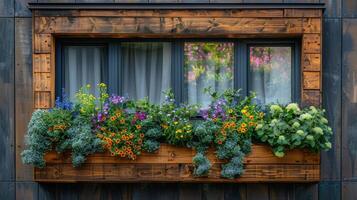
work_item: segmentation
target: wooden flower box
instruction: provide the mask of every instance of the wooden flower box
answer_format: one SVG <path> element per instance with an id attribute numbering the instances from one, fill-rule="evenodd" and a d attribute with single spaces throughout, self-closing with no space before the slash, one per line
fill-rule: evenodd
<path id="1" fill-rule="evenodd" d="M 44 169 L 35 168 L 34 179 L 39 182 L 315 182 L 320 180 L 320 155 L 303 150 L 295 150 L 287 152 L 286 156 L 282 158 L 278 158 L 273 155 L 270 147 L 262 145 L 253 145 L 251 154 L 247 155 L 245 161 L 245 171 L 243 175 L 236 179 L 225 179 L 220 177 L 220 164 L 224 162 L 215 158 L 213 149 L 208 152 L 208 157 L 212 163 L 212 167 L 208 177 L 201 177 L 199 178 L 192 176 L 193 169 L 192 162 L 192 158 L 195 154 L 194 150 L 187 148 L 171 146 L 163 143 L 157 153 L 144 153 L 137 158 L 137 160 L 133 161 L 110 156 L 109 153 L 97 153 L 89 156 L 85 164 L 78 168 L 73 167 L 71 161 L 71 157 L 69 153 L 61 154 L 54 152 L 48 152 L 45 157 L 47 165 Z"/>

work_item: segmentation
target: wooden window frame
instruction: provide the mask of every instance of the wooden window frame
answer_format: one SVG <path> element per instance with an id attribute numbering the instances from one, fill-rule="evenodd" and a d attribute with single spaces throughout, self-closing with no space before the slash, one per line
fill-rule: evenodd
<path id="1" fill-rule="evenodd" d="M 134 9 L 126 10 L 115 9 L 111 10 L 58 10 L 54 12 L 49 12 L 45 10 L 33 10 L 33 68 L 34 108 L 49 108 L 53 106 L 55 101 L 56 53 L 56 42 L 59 38 L 72 37 L 81 38 L 85 37 L 96 38 L 199 38 L 255 38 L 296 39 L 300 40 L 301 49 L 300 53 L 301 61 L 299 97 L 303 106 L 313 105 L 321 106 L 321 52 L 322 9 L 318 8 L 314 9 L 297 8 L 243 9 L 233 9 L 201 10 L 200 9 L 180 10 Z M 184 78 L 175 76 L 173 88 L 177 87 L 177 84 Z M 179 59 L 173 62 L 180 66 L 183 59 Z M 180 67 L 172 66 L 174 70 L 184 70 Z M 182 88 L 178 95 L 183 96 Z M 180 51 L 179 48 L 172 51 Z"/>

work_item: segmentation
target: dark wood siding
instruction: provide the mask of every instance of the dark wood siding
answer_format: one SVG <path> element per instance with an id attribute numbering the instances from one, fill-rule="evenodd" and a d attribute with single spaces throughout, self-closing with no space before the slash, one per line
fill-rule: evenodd
<path id="1" fill-rule="evenodd" d="M 318 184 L 179 184 L 86 184 L 67 185 L 57 184 L 42 185 L 32 182 L 32 169 L 22 165 L 19 155 L 23 147 L 25 127 L 30 116 L 32 101 L 31 92 L 32 88 L 31 65 L 31 14 L 26 7 L 27 2 L 36 2 L 36 0 L 1 0 L 0 6 L 0 128 L 0 199 L 134 199 L 227 199 L 332 199 L 355 199 L 357 188 L 357 126 L 356 122 L 357 108 L 356 100 L 357 90 L 357 0 L 320 0 L 320 2 L 325 2 L 327 7 L 324 14 L 323 53 L 323 106 L 328 109 L 328 116 L 335 132 L 334 143 L 334 149 L 322 155 L 322 181 Z M 106 0 L 106 2 L 139 2 L 143 3 L 176 2 L 208 2 L 208 0 Z M 281 2 L 290 3 L 303 1 L 297 0 L 210 0 L 211 3 L 258 2 Z M 38 2 L 104 2 L 99 0 L 38 0 Z M 319 2 L 319 0 L 303 0 L 306 2 Z"/>

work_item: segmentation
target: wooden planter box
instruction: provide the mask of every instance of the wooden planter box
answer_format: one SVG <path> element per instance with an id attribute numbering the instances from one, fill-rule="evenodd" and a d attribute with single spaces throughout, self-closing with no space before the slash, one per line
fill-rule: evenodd
<path id="1" fill-rule="evenodd" d="M 35 168 L 34 179 L 39 182 L 315 182 L 320 180 L 320 156 L 304 150 L 295 150 L 287 152 L 286 156 L 282 158 L 275 157 L 272 153 L 270 147 L 262 145 L 253 145 L 252 152 L 245 158 L 245 172 L 240 178 L 234 179 L 225 179 L 220 177 L 220 164 L 224 162 L 216 158 L 212 149 L 208 153 L 208 157 L 212 164 L 212 168 L 208 177 L 197 178 L 192 176 L 193 167 L 191 158 L 195 155 L 195 151 L 189 148 L 177 147 L 165 144 L 161 144 L 160 149 L 155 153 L 144 153 L 139 156 L 137 160 L 133 161 L 110 156 L 109 153 L 99 153 L 89 156 L 85 164 L 77 169 L 72 166 L 70 154 L 58 154 L 54 152 L 47 153 L 45 157 L 47 165 L 44 169 Z"/>

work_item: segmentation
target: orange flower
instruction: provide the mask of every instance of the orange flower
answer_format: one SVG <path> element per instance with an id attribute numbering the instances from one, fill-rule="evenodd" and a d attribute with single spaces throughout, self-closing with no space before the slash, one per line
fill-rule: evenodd
<path id="1" fill-rule="evenodd" d="M 116 119 L 115 115 L 114 117 L 113 115 L 110 119 L 111 121 L 115 121 Z"/>
<path id="2" fill-rule="evenodd" d="M 249 122 L 249 126 L 253 127 L 254 125 L 255 127 L 255 123 L 253 122 Z"/>
<path id="3" fill-rule="evenodd" d="M 126 136 L 124 135 L 122 135 L 121 138 L 122 140 L 126 140 Z"/>
<path id="4" fill-rule="evenodd" d="M 253 117 L 255 116 L 251 115 L 250 114 L 249 119 L 253 120 L 255 118 Z"/>
<path id="5" fill-rule="evenodd" d="M 115 139 L 115 143 L 117 144 L 120 143 L 120 139 Z"/>
<path id="6" fill-rule="evenodd" d="M 222 143 L 222 141 L 220 139 L 217 143 L 221 145 Z"/>
<path id="7" fill-rule="evenodd" d="M 144 138 L 145 135 L 142 133 L 140 133 L 140 138 Z"/>
<path id="8" fill-rule="evenodd" d="M 120 119 L 120 124 L 124 124 L 125 123 L 125 119 Z"/>
<path id="9" fill-rule="evenodd" d="M 131 132 L 129 135 L 130 140 L 131 139 L 135 138 L 134 137 L 134 136 Z"/>
<path id="10" fill-rule="evenodd" d="M 141 129 L 141 125 L 136 125 L 136 127 L 139 131 Z"/>

